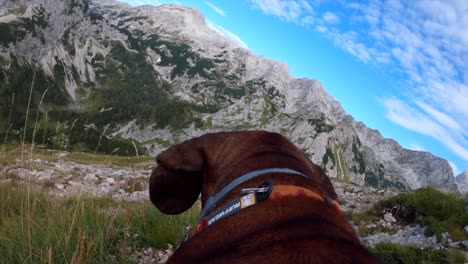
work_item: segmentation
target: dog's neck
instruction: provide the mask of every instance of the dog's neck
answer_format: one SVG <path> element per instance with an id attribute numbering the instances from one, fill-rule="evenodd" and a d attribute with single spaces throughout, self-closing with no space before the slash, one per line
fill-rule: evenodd
<path id="1" fill-rule="evenodd" d="M 265 169 L 255 170 L 245 174 L 239 177 L 232 181 L 215 194 L 208 197 L 203 207 L 199 221 L 203 218 L 214 209 L 220 200 L 222 199 L 230 192 L 238 186 L 243 183 L 254 178 L 267 174 L 276 173 L 280 173 L 309 178 L 309 177 L 300 172 L 292 169 L 286 168 L 267 168 Z"/>
<path id="2" fill-rule="evenodd" d="M 341 213 L 341 208 L 337 201 L 334 200 L 329 197 L 324 197 L 314 191 L 299 186 L 289 185 L 280 185 L 274 186 L 272 181 L 267 181 L 258 188 L 254 188 L 242 189 L 242 191 L 249 190 L 244 195 L 227 203 L 227 204 L 215 210 L 211 213 L 207 210 L 203 211 L 199 219 L 199 224 L 192 231 L 188 232 L 183 241 L 184 242 L 198 233 L 207 227 L 223 219 L 251 206 L 255 205 L 268 199 L 272 200 L 276 199 L 298 197 L 306 197 L 320 201 L 325 203 L 336 210 L 336 213 Z"/>

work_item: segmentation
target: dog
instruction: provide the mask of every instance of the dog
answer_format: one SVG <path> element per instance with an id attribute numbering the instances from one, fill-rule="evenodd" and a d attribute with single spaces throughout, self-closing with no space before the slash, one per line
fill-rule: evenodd
<path id="1" fill-rule="evenodd" d="M 362 246 L 355 232 L 339 208 L 337 195 L 331 182 L 320 167 L 314 164 L 292 143 L 280 134 L 263 131 L 240 131 L 207 134 L 171 147 L 156 157 L 158 167 L 154 169 L 150 178 L 149 192 L 152 203 L 164 214 L 179 214 L 190 208 L 201 195 L 202 211 L 199 224 L 189 232 L 170 258 L 168 263 L 363 263 L 379 263 L 378 259 Z"/>

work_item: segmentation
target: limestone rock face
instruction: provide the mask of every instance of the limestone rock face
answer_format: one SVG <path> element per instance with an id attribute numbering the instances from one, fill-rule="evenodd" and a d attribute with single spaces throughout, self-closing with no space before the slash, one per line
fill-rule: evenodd
<path id="1" fill-rule="evenodd" d="M 353 119 L 317 80 L 293 78 L 285 64 L 256 55 L 232 42 L 208 27 L 202 14 L 194 8 L 172 5 L 131 7 L 111 0 L 66 0 L 62 1 L 42 0 L 20 0 L 16 1 L 0 1 L 0 28 L 9 34 L 0 37 L 0 76 L 10 90 L 15 85 L 14 76 L 20 72 L 31 74 L 34 68 L 38 71 L 37 96 L 44 92 L 45 100 L 39 108 L 40 116 L 50 113 L 48 117 L 69 125 L 74 121 L 107 133 L 108 137 L 129 138 L 141 142 L 153 156 L 172 144 L 209 132 L 245 129 L 263 129 L 280 133 L 291 139 L 317 164 L 323 167 L 330 176 L 363 185 L 404 189 L 414 189 L 430 185 L 449 191 L 457 190 L 451 168 L 448 162 L 429 153 L 406 150 L 393 140 L 383 138 L 380 133 Z M 8 111 L 0 107 L 1 119 L 7 119 Z M 1 97 L 10 98 L 11 94 L 0 89 Z M 32 103 L 40 104 L 37 97 Z"/>
<path id="2" fill-rule="evenodd" d="M 456 182 L 458 189 L 461 193 L 467 193 L 468 191 L 468 170 L 465 171 L 456 176 Z"/>

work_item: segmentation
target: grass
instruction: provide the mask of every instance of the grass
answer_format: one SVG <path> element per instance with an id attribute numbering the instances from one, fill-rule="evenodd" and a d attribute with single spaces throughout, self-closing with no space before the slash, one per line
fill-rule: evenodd
<path id="1" fill-rule="evenodd" d="M 462 196 L 455 194 L 449 194 L 443 193 L 431 187 L 416 190 L 413 192 L 401 193 L 389 199 L 381 201 L 375 205 L 372 210 L 375 214 L 384 210 L 392 210 L 393 214 L 399 221 L 411 223 L 418 222 L 427 226 L 426 235 L 431 236 L 435 234 L 439 236 L 445 232 L 449 232 L 452 238 L 456 240 L 464 240 L 468 239 L 468 235 L 463 232 L 463 228 L 468 224 L 468 212 L 465 211 L 466 204 Z"/>
<path id="2" fill-rule="evenodd" d="M 429 263 L 440 264 L 465 263 L 465 258 L 463 253 L 458 251 L 442 250 L 436 250 L 427 248 L 423 249 L 418 248 L 413 246 L 406 246 L 387 243 L 382 243 L 377 245 L 371 250 L 375 255 L 379 257 L 382 263 L 390 264 L 413 263 Z"/>
<path id="3" fill-rule="evenodd" d="M 62 160 L 75 162 L 83 164 L 102 164 L 110 166 L 121 166 L 137 168 L 152 168 L 155 164 L 154 157 L 144 156 L 127 156 L 109 155 L 97 153 L 77 152 L 63 152 L 56 150 L 34 148 L 32 155 L 30 152 L 31 148 L 26 145 L 23 151 L 27 151 L 26 155 L 22 154 L 33 159 L 38 159 L 52 161 L 57 161 Z M 4 152 L 0 153 L 0 164 L 12 162 L 16 159 L 21 158 L 22 147 L 14 145 L 5 145 Z M 66 153 L 63 157 L 60 153 Z"/>
<path id="4" fill-rule="evenodd" d="M 368 225 L 372 223 L 377 223 L 378 220 L 378 216 L 370 212 L 364 212 L 347 212 L 348 216 L 352 219 L 355 224 L 359 226 L 359 235 L 363 237 L 367 236 L 371 234 L 385 232 L 391 234 L 395 234 L 398 230 L 398 228 L 394 227 L 385 227 L 379 224 L 378 224 L 374 227 L 369 227 Z"/>
<path id="5" fill-rule="evenodd" d="M 468 240 L 468 235 L 464 232 L 464 228 L 468 223 L 468 214 L 465 210 L 466 203 L 463 197 L 457 194 L 447 194 L 431 187 L 429 187 L 410 192 L 404 192 L 385 200 L 379 201 L 372 209 L 367 212 L 350 212 L 349 216 L 359 227 L 360 236 L 366 236 L 373 233 L 380 232 L 386 232 L 391 233 L 397 230 L 394 228 L 385 228 L 379 225 L 375 227 L 367 227 L 368 224 L 375 223 L 384 212 L 391 212 L 400 224 L 409 224 L 418 223 L 427 226 L 426 235 L 431 236 L 436 234 L 440 240 L 442 233 L 448 232 L 453 240 L 459 241 Z"/>
<path id="6" fill-rule="evenodd" d="M 144 191 L 146 188 L 146 183 L 148 180 L 147 178 L 143 177 L 138 177 L 140 178 L 136 178 L 128 179 L 127 183 L 127 187 L 124 190 L 128 193 L 132 193 L 138 191 Z"/>
<path id="7" fill-rule="evenodd" d="M 0 185 L 0 241 L 1 263 L 125 263 L 132 262 L 131 255 L 132 250 L 149 246 L 159 248 L 166 248 L 168 243 L 175 245 L 181 238 L 186 224 L 194 224 L 198 216 L 199 211 L 196 206 L 185 213 L 178 216 L 167 216 L 159 213 L 149 201 L 135 202 L 115 201 L 109 198 L 79 197 L 61 199 L 51 196 L 46 193 L 27 186 L 14 183 Z"/>

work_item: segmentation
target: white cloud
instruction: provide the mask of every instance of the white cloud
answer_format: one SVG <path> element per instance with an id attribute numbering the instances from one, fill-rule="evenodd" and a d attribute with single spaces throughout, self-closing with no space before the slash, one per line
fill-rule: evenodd
<path id="1" fill-rule="evenodd" d="M 438 122 L 446 127 L 451 129 L 459 133 L 463 133 L 462 129 L 458 123 L 451 117 L 446 114 L 439 111 L 435 109 L 429 105 L 425 103 L 420 101 L 416 101 L 417 106 L 423 110 Z"/>
<path id="2" fill-rule="evenodd" d="M 323 18 L 322 16 L 323 21 L 329 24 L 335 24 L 340 22 L 340 18 L 336 15 L 330 12 L 326 12 L 325 14 L 324 12 Z"/>
<path id="3" fill-rule="evenodd" d="M 301 24 L 305 26 L 313 25 L 315 22 L 315 18 L 312 16 L 306 16 L 301 19 Z"/>
<path id="4" fill-rule="evenodd" d="M 418 144 L 411 144 L 409 147 L 409 149 L 416 151 L 422 151 L 427 152 L 427 149 L 426 149 Z"/>
<path id="5" fill-rule="evenodd" d="M 386 98 L 381 100 L 382 105 L 386 108 L 387 114 L 387 118 L 395 123 L 408 129 L 431 137 L 439 141 L 455 154 L 464 160 L 468 162 L 468 143 L 466 139 L 458 134 L 447 128 L 447 126 L 438 122 L 429 115 L 422 111 L 414 107 L 408 105 L 402 101 L 396 98 Z"/>
<path id="6" fill-rule="evenodd" d="M 315 28 L 316 31 L 322 33 L 323 33 L 327 32 L 327 28 L 323 26 L 317 25 Z"/>
<path id="7" fill-rule="evenodd" d="M 272 15 L 277 16 L 282 19 L 287 21 L 299 23 L 301 18 L 305 15 L 313 13 L 313 9 L 307 1 L 303 0 L 296 1 L 290 0 L 250 0 L 255 8 L 259 9 L 264 13 L 268 15 Z"/>
<path id="8" fill-rule="evenodd" d="M 449 161 L 448 162 L 449 164 L 452 168 L 454 176 L 458 176 L 461 172 L 453 162 Z"/>
<path id="9" fill-rule="evenodd" d="M 157 0 L 129 0 L 131 1 L 127 1 L 130 2 L 132 4 L 137 6 L 142 5 L 152 5 L 157 6 L 162 4 Z"/>
<path id="10" fill-rule="evenodd" d="M 215 12 L 222 16 L 226 16 L 225 11 L 221 9 L 213 4 L 207 1 L 205 1 L 205 5 L 206 4 L 212 8 Z"/>
<path id="11" fill-rule="evenodd" d="M 212 29 L 219 33 L 220 35 L 224 36 L 233 41 L 241 47 L 247 49 L 248 49 L 248 46 L 244 41 L 240 40 L 242 39 L 230 31 L 212 22 L 207 20 L 207 25 Z"/>
<path id="12" fill-rule="evenodd" d="M 468 93 L 468 81 L 464 76 L 468 76 L 468 68 L 466 64 L 468 60 L 468 19 L 464 10 L 468 9 L 468 1 L 446 0 L 448 1 L 398 1 L 378 2 L 372 1 L 368 4 L 352 5 L 353 10 L 360 10 L 360 15 L 353 21 L 360 21 L 361 32 L 359 37 L 352 41 L 357 43 L 366 36 L 366 32 L 372 32 L 373 42 L 368 42 L 367 49 L 374 50 L 376 54 L 390 53 L 390 60 L 378 62 L 373 55 L 370 62 L 379 67 L 391 67 L 407 76 L 407 84 L 405 88 L 415 87 L 411 90 L 400 91 L 400 99 L 418 107 L 417 111 L 433 124 L 438 125 L 430 127 L 433 131 L 417 131 L 423 134 L 429 134 L 448 146 L 462 158 L 468 160 Z M 402 112 L 396 112 L 388 103 L 391 98 L 384 105 L 390 115 L 391 120 L 403 126 Z M 434 136 L 443 130 L 444 137 Z M 445 137 L 451 138 L 447 143 L 443 141 Z M 380 42 L 381 46 L 373 45 Z M 346 49 L 345 45 L 340 45 Z"/>

